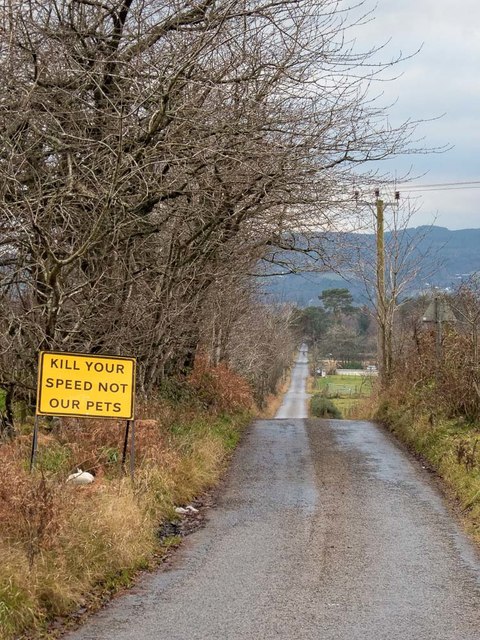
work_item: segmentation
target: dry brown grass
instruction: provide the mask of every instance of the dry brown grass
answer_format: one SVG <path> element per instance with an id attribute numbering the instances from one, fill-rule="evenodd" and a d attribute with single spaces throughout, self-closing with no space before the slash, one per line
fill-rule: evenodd
<path id="1" fill-rule="evenodd" d="M 238 441 L 242 426 L 249 422 L 251 399 L 247 385 L 235 377 L 202 365 L 192 380 L 196 400 L 194 411 L 190 405 L 176 405 L 158 400 L 140 408 L 142 419 L 138 420 L 136 432 L 137 460 L 135 483 L 121 474 L 120 459 L 125 425 L 110 421 L 63 420 L 49 433 L 42 433 L 39 439 L 38 464 L 33 474 L 28 473 L 28 458 L 31 438 L 27 435 L 0 446 L 0 521 L 2 525 L 0 543 L 0 639 L 7 640 L 17 638 L 26 630 L 38 638 L 50 620 L 83 604 L 91 589 L 115 589 L 137 570 L 146 566 L 159 547 L 156 532 L 163 519 L 174 517 L 174 506 L 187 503 L 214 484 L 224 469 L 229 453 Z M 65 478 L 77 465 L 96 474 L 95 484 L 85 487 L 66 485 Z"/>
<path id="2" fill-rule="evenodd" d="M 16 526 L 10 526 L 2 537 L 0 549 L 0 618 L 3 638 L 12 638 L 27 628 L 38 633 L 53 616 L 61 614 L 82 603 L 85 595 L 90 588 L 124 570 L 134 570 L 143 564 L 155 548 L 153 521 L 134 497 L 130 484 L 125 480 L 98 488 L 65 487 L 37 473 L 31 480 L 31 488 L 26 491 L 16 489 L 14 503 L 19 505 Z"/>
<path id="3" fill-rule="evenodd" d="M 480 397 L 476 389 L 478 369 L 471 366 L 467 337 L 447 331 L 443 341 L 443 359 L 437 364 L 434 337 L 431 332 L 422 332 L 412 344 L 404 343 L 402 354 L 398 359 L 391 383 L 383 392 L 378 402 L 377 417 L 411 448 L 423 457 L 445 482 L 449 494 L 453 495 L 463 514 L 467 527 L 480 544 Z"/>
<path id="4" fill-rule="evenodd" d="M 258 412 L 258 417 L 262 419 L 271 419 L 275 416 L 283 401 L 284 395 L 289 389 L 291 378 L 291 371 L 288 370 L 278 385 L 277 392 L 274 394 L 269 394 L 265 400 L 264 407 Z"/>
<path id="5" fill-rule="evenodd" d="M 204 406 L 221 412 L 226 411 L 241 410 L 247 407 L 252 409 L 254 405 L 252 390 L 247 381 L 242 378 L 223 363 L 213 367 L 205 356 L 198 356 L 195 362 L 195 366 L 188 379 L 189 383 Z"/>

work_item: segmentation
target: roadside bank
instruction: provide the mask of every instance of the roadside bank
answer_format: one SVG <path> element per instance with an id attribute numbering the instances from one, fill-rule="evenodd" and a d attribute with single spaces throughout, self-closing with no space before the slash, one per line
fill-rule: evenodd
<path id="1" fill-rule="evenodd" d="M 191 504 L 190 515 L 202 507 L 196 500 L 216 485 L 226 469 L 231 455 L 255 412 L 248 384 L 231 372 L 222 371 L 217 380 L 211 375 L 204 382 L 175 390 L 176 400 L 157 399 L 141 406 L 136 427 L 136 463 L 134 483 L 121 469 L 123 426 L 114 421 L 66 419 L 52 425 L 45 423 L 39 437 L 36 469 L 30 474 L 28 464 L 31 441 L 31 424 L 22 425 L 22 435 L 0 447 L 0 520 L 2 524 L 0 544 L 0 640 L 53 637 L 61 631 L 71 615 L 77 621 L 97 609 L 116 592 L 133 584 L 137 572 L 156 566 L 185 531 L 200 524 L 201 514 L 192 518 L 181 513 Z M 88 485 L 75 485 L 65 480 L 78 466 L 95 479 Z"/>

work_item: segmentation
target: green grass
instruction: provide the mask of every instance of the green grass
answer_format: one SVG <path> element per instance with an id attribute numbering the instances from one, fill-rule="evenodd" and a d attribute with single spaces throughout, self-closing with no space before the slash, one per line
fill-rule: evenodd
<path id="1" fill-rule="evenodd" d="M 343 418 L 348 419 L 354 411 L 358 404 L 360 399 L 354 398 L 355 399 L 345 398 L 337 398 L 332 401 L 340 412 Z"/>
<path id="2" fill-rule="evenodd" d="M 37 624 L 34 611 L 35 603 L 23 589 L 12 580 L 0 585 L 0 637 L 11 638 L 19 629 L 30 628 Z"/>
<path id="3" fill-rule="evenodd" d="M 475 538 L 480 542 L 480 425 L 468 423 L 460 418 L 455 419 L 439 418 L 433 425 L 426 415 L 414 415 L 410 408 L 404 402 L 400 407 L 383 402 L 376 417 L 387 425 L 397 436 L 425 459 L 444 480 L 459 502 L 468 528 Z"/>
<path id="4" fill-rule="evenodd" d="M 341 375 L 331 375 L 324 378 L 317 378 L 316 383 L 315 390 L 326 393 L 328 397 L 334 397 L 337 395 L 340 397 L 356 397 L 354 396 L 366 397 L 370 396 L 373 387 L 372 378 L 368 377 Z"/>
<path id="5" fill-rule="evenodd" d="M 50 443 L 50 445 L 46 447 L 39 447 L 37 455 L 37 468 L 45 472 L 54 473 L 65 471 L 71 467 L 71 452 L 69 448 L 61 445 L 58 443 Z"/>
<path id="6" fill-rule="evenodd" d="M 325 418 L 333 418 L 338 419 L 342 417 L 342 416 L 337 406 L 331 400 L 320 394 L 317 394 L 312 397 L 310 401 L 310 409 L 311 413 L 314 417 Z"/>
<path id="7" fill-rule="evenodd" d="M 182 439 L 186 447 L 199 438 L 207 434 L 219 440 L 228 452 L 236 448 L 241 436 L 241 430 L 238 429 L 238 422 L 248 421 L 251 418 L 247 411 L 243 414 L 238 414 L 234 419 L 230 416 L 225 414 L 218 416 L 214 422 L 205 420 L 201 418 L 187 422 L 176 423 L 170 427 L 170 432 L 175 436 Z"/>
<path id="8" fill-rule="evenodd" d="M 326 398 L 330 399 L 343 418 L 348 418 L 352 416 L 361 401 L 371 396 L 375 379 L 369 376 L 332 375 L 322 378 L 317 378 L 314 385 L 313 391 L 322 395 Z"/>

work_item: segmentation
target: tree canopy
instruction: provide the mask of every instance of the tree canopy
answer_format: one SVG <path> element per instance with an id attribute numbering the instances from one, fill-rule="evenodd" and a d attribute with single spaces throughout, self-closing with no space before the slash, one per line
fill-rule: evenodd
<path id="1" fill-rule="evenodd" d="M 355 309 L 353 302 L 353 297 L 347 288 L 331 288 L 323 291 L 319 297 L 325 309 L 331 312 L 336 316 L 343 314 L 349 315 L 353 313 Z"/>
<path id="2" fill-rule="evenodd" d="M 36 385 L 36 360 L 39 349 L 132 354 L 138 358 L 138 389 L 149 394 L 165 376 L 188 368 L 200 346 L 216 349 L 232 332 L 228 314 L 218 314 L 218 299 L 244 298 L 250 275 L 258 273 L 260 264 L 284 264 L 285 250 L 311 251 L 312 247 L 298 246 L 298 237 L 314 238 L 316 255 L 322 258 L 322 233 L 348 218 L 351 203 L 344 198 L 357 166 L 407 151 L 415 125 L 411 120 L 396 129 L 388 125 L 385 109 L 365 97 L 371 79 L 373 49 L 362 54 L 346 45 L 349 27 L 355 24 L 354 12 L 338 0 L 102 0 L 17 0 L 0 18 L 0 223 L 2 231 L 0 265 L 0 384 L 30 401 Z M 214 338 L 205 336 L 205 326 L 213 327 Z"/>

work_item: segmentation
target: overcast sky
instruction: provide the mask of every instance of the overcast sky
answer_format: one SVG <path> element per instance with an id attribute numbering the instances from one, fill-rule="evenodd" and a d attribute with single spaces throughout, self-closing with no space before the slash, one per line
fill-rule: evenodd
<path id="1" fill-rule="evenodd" d="M 452 145 L 453 149 L 441 154 L 399 158 L 388 163 L 389 169 L 401 175 L 413 164 L 415 176 L 427 172 L 415 181 L 419 185 L 448 182 L 480 181 L 480 2 L 476 0 L 463 0 L 459 3 L 448 0 L 378 0 L 372 21 L 358 30 L 358 41 L 362 46 L 390 41 L 382 53 L 384 60 L 396 56 L 400 51 L 406 56 L 423 47 L 413 59 L 403 62 L 398 68 L 403 76 L 382 86 L 386 102 L 398 100 L 391 110 L 391 120 L 394 125 L 404 119 L 430 118 L 445 114 L 441 119 L 420 125 L 419 131 L 428 146 Z M 463 189 L 442 191 L 424 191 L 418 199 L 421 209 L 414 219 L 414 224 L 435 224 L 453 229 L 480 228 L 480 189 Z M 375 1 L 367 0 L 368 7 L 375 8 Z"/>

